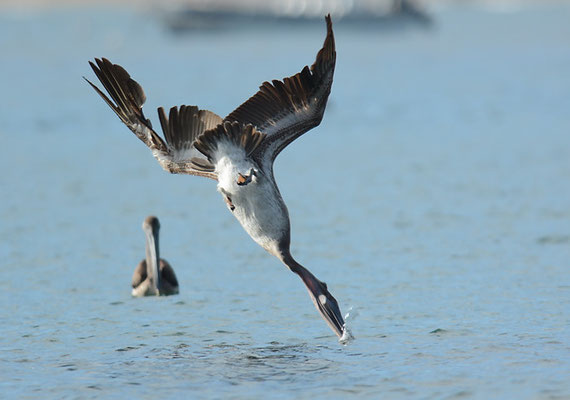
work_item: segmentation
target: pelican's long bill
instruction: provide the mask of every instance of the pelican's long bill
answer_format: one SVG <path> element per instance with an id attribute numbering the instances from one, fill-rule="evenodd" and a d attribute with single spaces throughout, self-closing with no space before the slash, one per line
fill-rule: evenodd
<path id="1" fill-rule="evenodd" d="M 152 295 L 159 295 L 159 289 L 161 286 L 161 281 L 160 283 L 161 275 L 159 269 L 160 258 L 159 257 L 159 225 L 157 224 L 147 223 L 148 219 L 142 224 L 146 239 L 146 245 L 145 249 L 146 255 L 147 276 L 150 282 L 149 292 L 150 290 Z"/>
<path id="2" fill-rule="evenodd" d="M 328 290 L 326 283 L 320 281 L 307 270 L 304 271 L 307 272 L 301 275 L 303 281 L 307 287 L 310 296 L 318 311 L 329 326 L 337 335 L 340 340 L 345 332 L 345 323 L 337 301 Z"/>

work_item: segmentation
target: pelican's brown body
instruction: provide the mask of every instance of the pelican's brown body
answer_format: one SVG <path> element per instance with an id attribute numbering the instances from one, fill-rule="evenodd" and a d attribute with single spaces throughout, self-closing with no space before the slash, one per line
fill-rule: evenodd
<path id="1" fill-rule="evenodd" d="M 143 229 L 146 239 L 146 258 L 139 263 L 135 269 L 132 279 L 132 296 L 136 297 L 179 294 L 179 287 L 177 279 L 173 269 L 167 261 L 159 257 L 159 234 L 160 224 L 158 218 L 154 216 L 148 216 L 143 223 Z"/>

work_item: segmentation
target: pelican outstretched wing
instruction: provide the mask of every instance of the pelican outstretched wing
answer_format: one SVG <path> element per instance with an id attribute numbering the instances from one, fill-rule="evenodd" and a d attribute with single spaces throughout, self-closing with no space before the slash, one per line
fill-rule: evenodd
<path id="1" fill-rule="evenodd" d="M 159 117 L 166 141 L 161 138 L 153 129 L 150 120 L 146 119 L 142 110 L 146 97 L 142 88 L 136 81 L 132 79 L 125 69 L 104 58 L 89 63 L 111 98 L 86 78 L 85 79 L 133 133 L 150 148 L 154 156 L 165 170 L 172 173 L 188 174 L 206 177 L 217 180 L 213 165 L 193 146 L 197 137 L 205 131 L 213 128 L 222 122 L 221 117 L 207 110 L 200 110 L 194 106 L 171 107 L 168 118 L 162 108 L 158 109 Z"/>
<path id="2" fill-rule="evenodd" d="M 253 157 L 263 162 L 272 162 L 277 155 L 289 144 L 304 133 L 316 126 L 321 122 L 330 92 L 333 79 L 336 57 L 335 44 L 331 18 L 328 14 L 325 18 L 327 26 L 327 33 L 323 46 L 317 55 L 315 62 L 310 68 L 305 66 L 303 70 L 294 76 L 285 78 L 281 81 L 263 82 L 258 92 L 226 117 L 224 121 L 235 121 L 255 126 L 257 130 L 267 135 L 264 141 L 254 152 Z"/>

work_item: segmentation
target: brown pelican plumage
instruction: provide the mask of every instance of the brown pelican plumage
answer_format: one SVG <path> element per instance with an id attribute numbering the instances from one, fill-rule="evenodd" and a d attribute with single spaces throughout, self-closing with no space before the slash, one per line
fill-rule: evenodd
<path id="1" fill-rule="evenodd" d="M 179 294 L 179 287 L 177 279 L 173 269 L 168 262 L 160 257 L 159 252 L 159 236 L 160 224 L 158 218 L 154 216 L 148 216 L 144 221 L 142 226 L 146 239 L 146 258 L 140 262 L 133 273 L 132 282 L 132 296 L 136 297 L 166 295 Z"/>
<path id="2" fill-rule="evenodd" d="M 110 98 L 92 83 L 88 82 L 138 138 L 146 144 L 163 168 L 168 172 L 203 176 L 216 180 L 218 189 L 230 210 L 253 240 L 281 261 L 302 279 L 316 308 L 331 328 L 341 339 L 345 333 L 344 320 L 337 302 L 328 290 L 327 285 L 294 260 L 290 252 L 290 223 L 287 209 L 273 176 L 273 163 L 278 154 L 291 142 L 321 122 L 332 85 L 336 55 L 331 16 L 326 17 L 327 35 L 313 65 L 290 77 L 263 83 L 256 94 L 223 119 L 211 111 L 201 110 L 194 106 L 171 107 L 168 117 L 162 107 L 157 109 L 165 140 L 156 133 L 141 110 L 146 98 L 142 88 L 122 67 L 104 59 L 96 59 L 90 65 L 108 93 Z"/>

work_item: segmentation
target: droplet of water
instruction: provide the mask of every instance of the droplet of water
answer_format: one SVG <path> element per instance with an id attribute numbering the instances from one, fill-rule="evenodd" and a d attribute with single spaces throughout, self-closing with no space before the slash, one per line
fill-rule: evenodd
<path id="1" fill-rule="evenodd" d="M 346 313 L 344 318 L 345 320 L 346 321 L 350 320 L 351 322 L 355 320 L 358 316 L 359 314 L 358 310 L 355 310 L 352 306 L 350 307 L 349 308 L 347 313 Z"/>

